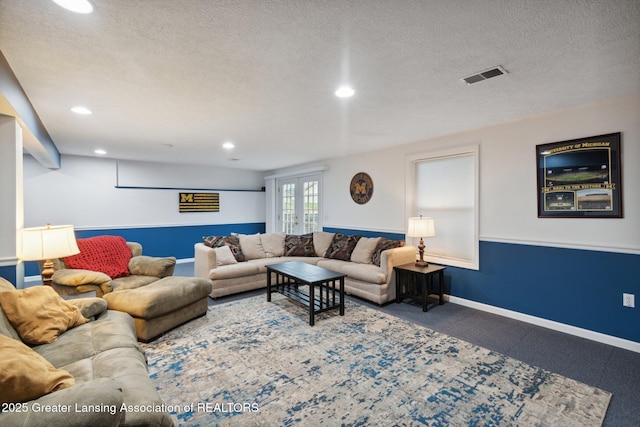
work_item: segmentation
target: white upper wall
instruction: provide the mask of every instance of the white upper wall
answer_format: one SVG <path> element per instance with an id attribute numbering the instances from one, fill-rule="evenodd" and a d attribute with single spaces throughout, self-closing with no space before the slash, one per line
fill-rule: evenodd
<path id="1" fill-rule="evenodd" d="M 414 154 L 476 144 L 480 145 L 480 239 L 486 240 L 640 253 L 640 194 L 636 186 L 640 176 L 640 94 L 625 98 L 546 114 L 517 121 L 400 146 L 271 172 L 265 175 L 276 174 L 323 165 L 329 166 L 323 177 L 323 226 L 405 233 L 407 217 L 405 195 L 406 158 Z M 24 164 L 25 226 L 71 223 L 80 228 L 95 228 L 266 222 L 265 192 L 220 192 L 221 211 L 217 213 L 178 213 L 178 190 L 116 189 L 117 178 L 116 160 L 83 157 L 63 156 L 62 169 L 54 171 L 42 167 L 27 155 Z M 609 133 L 622 132 L 623 219 L 573 218 L 554 219 L 537 217 L 535 145 Z M 124 162 L 120 185 L 141 186 L 212 188 L 262 188 L 264 173 L 242 170 L 168 165 L 157 163 Z M 357 171 L 370 174 L 374 182 L 373 198 L 365 206 L 352 202 L 349 192 L 350 180 Z"/>
<path id="2" fill-rule="evenodd" d="M 25 227 L 40 226 L 46 223 L 57 224 L 71 224 L 80 229 L 217 224 L 259 223 L 265 221 L 265 193 L 261 191 L 215 191 L 220 193 L 220 212 L 194 213 L 178 213 L 179 193 L 207 189 L 250 189 L 259 190 L 264 186 L 263 173 L 237 169 L 211 168 L 201 166 L 171 165 L 159 163 L 123 161 L 89 157 L 63 156 L 61 170 L 51 170 L 43 167 L 31 157 L 26 155 L 24 165 Z M 168 190 L 115 188 L 117 184 L 122 186 L 143 187 L 168 187 L 185 189 Z"/>
<path id="3" fill-rule="evenodd" d="M 323 177 L 324 227 L 367 229 L 405 233 L 406 218 L 414 213 L 405 212 L 405 179 L 406 157 L 417 153 L 436 152 L 458 146 L 480 145 L 480 239 L 484 240 L 636 253 L 640 253 L 640 193 L 637 186 L 640 177 L 640 95 L 546 114 L 517 121 L 441 137 L 355 156 L 331 159 L 316 163 L 329 166 Z M 536 160 L 535 145 L 611 133 L 622 132 L 623 219 L 577 218 L 537 218 Z M 350 179 L 358 172 L 366 172 L 373 178 L 374 192 L 371 201 L 364 205 L 358 205 L 351 200 L 349 192 Z M 288 168 L 270 173 L 280 173 L 296 169 Z M 315 163 L 300 166 L 304 168 L 312 167 Z"/>

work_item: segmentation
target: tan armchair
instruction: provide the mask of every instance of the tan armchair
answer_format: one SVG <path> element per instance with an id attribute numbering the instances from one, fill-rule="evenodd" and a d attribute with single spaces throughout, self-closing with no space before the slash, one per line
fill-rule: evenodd
<path id="1" fill-rule="evenodd" d="M 94 271 L 67 268 L 61 258 L 53 260 L 55 272 L 52 277 L 52 286 L 60 295 L 74 295 L 93 291 L 99 297 L 116 290 L 132 289 L 149 284 L 165 277 L 173 275 L 176 262 L 175 257 L 151 257 L 142 255 L 142 245 L 135 242 L 127 242 L 127 246 L 131 249 L 132 255 L 127 267 L 132 275 L 113 279 L 106 274 Z"/>

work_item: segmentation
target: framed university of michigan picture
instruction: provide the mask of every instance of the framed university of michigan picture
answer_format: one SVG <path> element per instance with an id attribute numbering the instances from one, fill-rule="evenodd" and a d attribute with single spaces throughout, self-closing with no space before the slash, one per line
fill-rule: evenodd
<path id="1" fill-rule="evenodd" d="M 555 218 L 566 217 L 574 218 L 579 217 L 622 218 L 621 145 L 621 133 L 603 135 L 545 144 L 536 145 L 537 169 L 538 217 L 542 218 L 551 217 Z"/>

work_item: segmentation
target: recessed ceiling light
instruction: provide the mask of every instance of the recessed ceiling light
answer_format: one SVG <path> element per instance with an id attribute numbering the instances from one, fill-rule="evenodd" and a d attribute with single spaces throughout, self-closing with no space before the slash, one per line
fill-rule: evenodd
<path id="1" fill-rule="evenodd" d="M 89 115 L 93 113 L 87 108 L 82 106 L 76 106 L 71 108 L 71 111 L 77 114 L 85 115 Z"/>
<path id="2" fill-rule="evenodd" d="M 349 86 L 341 86 L 336 90 L 335 95 L 342 98 L 349 97 L 353 96 L 355 92 L 354 89 Z"/>
<path id="3" fill-rule="evenodd" d="M 93 11 L 93 7 L 88 0 L 52 0 L 57 4 L 62 7 L 70 11 L 80 14 L 88 14 Z"/>
<path id="4" fill-rule="evenodd" d="M 232 149 L 236 146 L 231 142 L 225 142 L 222 147 L 228 150 Z"/>
<path id="5" fill-rule="evenodd" d="M 102 149 L 97 149 L 93 151 L 95 152 L 94 153 L 99 155 L 103 155 L 107 154 L 107 151 L 106 151 Z"/>

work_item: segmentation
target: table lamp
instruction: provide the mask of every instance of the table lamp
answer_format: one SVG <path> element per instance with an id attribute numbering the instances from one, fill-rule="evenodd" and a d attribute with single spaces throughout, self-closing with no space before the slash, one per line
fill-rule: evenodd
<path id="1" fill-rule="evenodd" d="M 38 261 L 45 260 L 41 273 L 44 285 L 51 286 L 52 279 L 51 278 L 54 272 L 54 267 L 52 259 L 74 255 L 80 253 L 75 238 L 73 225 L 52 226 L 48 224 L 44 227 L 25 228 L 21 232 L 21 259 L 24 261 Z"/>
<path id="2" fill-rule="evenodd" d="M 430 217 L 424 217 L 421 215 L 418 217 L 413 217 L 409 218 L 407 235 L 411 237 L 420 237 L 419 247 L 418 245 L 419 253 L 419 261 L 416 261 L 415 265 L 421 267 L 429 266 L 428 264 L 424 259 L 424 251 L 425 247 L 423 237 L 436 237 L 434 219 Z"/>

